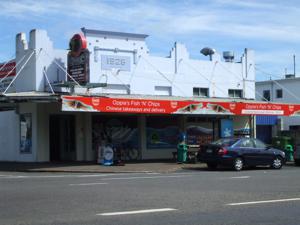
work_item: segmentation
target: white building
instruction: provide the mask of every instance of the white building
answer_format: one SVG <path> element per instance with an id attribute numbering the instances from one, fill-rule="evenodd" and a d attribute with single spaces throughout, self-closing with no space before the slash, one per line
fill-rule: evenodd
<path id="1" fill-rule="evenodd" d="M 148 35 L 92 30 L 82 28 L 83 35 L 74 36 L 71 43 L 72 51 L 55 49 L 45 30 L 31 30 L 28 42 L 25 34 L 21 33 L 16 36 L 16 75 L 9 78 L 16 79 L 8 89 L 9 81 L 1 86 L 0 107 L 2 111 L 9 110 L 1 113 L 0 143 L 6 148 L 0 148 L 0 161 L 53 161 L 68 160 L 87 161 L 96 160 L 98 147 L 104 142 L 110 142 L 122 149 L 134 149 L 128 157 L 132 159 L 145 159 L 172 158 L 172 152 L 176 150 L 177 139 L 181 131 L 186 131 L 188 135 L 188 143 L 195 145 L 204 143 L 221 136 L 224 129 L 228 135 L 234 135 L 229 126 L 236 131 L 249 131 L 252 125 L 251 116 L 232 113 L 240 102 L 250 102 L 255 99 L 255 72 L 254 51 L 246 49 L 238 63 L 233 59 L 233 55 L 227 52 L 226 60 L 221 59 L 221 55 L 207 48 L 209 55 L 207 60 L 191 59 L 185 45 L 176 42 L 167 57 L 159 57 L 151 55 L 145 41 Z M 104 111 L 95 109 L 107 103 Z M 163 104 L 171 104 L 172 112 L 167 112 L 168 107 Z M 68 74 L 68 54 L 75 58 L 70 60 Z M 80 55 L 76 56 L 78 43 Z M 76 84 L 83 76 L 85 80 Z M 230 124 L 223 127 L 223 121 Z M 104 102 L 111 99 L 111 103 Z M 142 107 L 146 103 L 148 108 Z M 86 42 L 87 48 L 83 48 Z"/>
<path id="2" fill-rule="evenodd" d="M 300 83 L 300 78 L 293 75 L 287 75 L 286 78 L 274 80 L 271 80 L 256 82 L 256 99 L 259 100 L 274 102 L 285 103 L 300 104 L 300 91 L 299 87 Z M 269 136 L 274 136 L 278 135 L 281 131 L 298 130 L 300 127 L 300 118 L 298 117 L 275 116 L 274 119 L 266 118 L 267 121 L 262 121 L 262 127 L 258 127 L 264 134 L 269 133 Z"/>

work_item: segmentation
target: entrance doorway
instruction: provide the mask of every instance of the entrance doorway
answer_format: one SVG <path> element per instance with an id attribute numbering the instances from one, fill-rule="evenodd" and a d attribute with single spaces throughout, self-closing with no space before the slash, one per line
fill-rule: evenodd
<path id="1" fill-rule="evenodd" d="M 50 154 L 50 161 L 72 161 L 76 160 L 75 126 L 75 116 L 73 115 L 51 115 L 50 118 Z"/>

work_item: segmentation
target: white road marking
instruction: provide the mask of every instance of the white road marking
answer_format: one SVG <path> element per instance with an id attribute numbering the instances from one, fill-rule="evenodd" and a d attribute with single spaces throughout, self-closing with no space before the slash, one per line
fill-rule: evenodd
<path id="1" fill-rule="evenodd" d="M 0 177 L 0 179 L 17 179 L 22 178 L 26 179 L 33 178 L 82 178 L 97 177 L 101 177 L 116 176 L 120 176 L 129 175 L 124 173 L 119 174 L 115 173 L 111 173 L 113 174 L 90 174 L 72 175 L 29 175 L 5 175 Z M 137 174 L 139 174 L 138 172 Z"/>
<path id="2" fill-rule="evenodd" d="M 26 175 L 13 175 L 1 176 L 0 179 L 7 178 L 14 179 L 18 179 L 22 178 L 26 179 L 33 178 L 76 178 L 93 177 L 105 177 L 110 175 L 104 174 L 100 174 L 98 175 L 34 175 L 30 176 Z"/>
<path id="3" fill-rule="evenodd" d="M 167 178 L 174 178 L 187 177 L 192 175 L 173 175 L 171 176 L 150 176 L 138 177 L 140 176 L 136 177 L 122 177 L 108 178 L 104 178 L 100 180 L 129 180 L 144 179 L 152 179 Z"/>
<path id="4" fill-rule="evenodd" d="M 292 198 L 288 199 L 283 199 L 273 200 L 257 201 L 249 202 L 233 203 L 227 204 L 225 205 L 232 206 L 247 205 L 261 204 L 268 203 L 284 202 L 296 201 L 300 201 L 300 198 Z"/>
<path id="5" fill-rule="evenodd" d="M 101 215 L 99 216 L 109 216 L 122 215 L 137 214 L 150 213 L 163 212 L 170 211 L 174 211 L 178 209 L 170 208 L 162 208 L 160 209 L 152 209 L 142 210 L 130 211 L 116 212 L 104 213 L 96 214 L 97 216 Z"/>
<path id="6" fill-rule="evenodd" d="M 107 183 L 81 183 L 77 184 L 68 184 L 71 186 L 85 186 L 94 185 L 98 185 L 109 184 Z"/>
<path id="7" fill-rule="evenodd" d="M 251 177 L 249 176 L 241 176 L 237 177 L 230 177 L 230 179 L 246 179 Z"/>
<path id="8" fill-rule="evenodd" d="M 158 176 L 136 176 L 132 177 L 128 176 L 129 174 L 123 173 L 113 173 L 111 174 L 94 174 L 66 175 L 18 175 L 10 175 L 0 176 L 0 179 L 24 179 L 51 178 L 81 178 L 98 177 L 103 179 L 100 180 L 127 180 L 144 179 L 148 179 L 167 178 L 187 177 L 192 175 L 186 175 L 182 174 L 178 175 Z M 148 175 L 157 175 L 153 173 L 152 173 L 146 174 Z M 113 177 L 111 176 L 124 176 L 122 177 Z M 102 178 L 105 177 L 109 177 L 110 175 L 112 178 Z M 142 174 L 140 173 L 134 173 L 137 174 Z M 133 175 L 132 172 L 130 175 Z"/>

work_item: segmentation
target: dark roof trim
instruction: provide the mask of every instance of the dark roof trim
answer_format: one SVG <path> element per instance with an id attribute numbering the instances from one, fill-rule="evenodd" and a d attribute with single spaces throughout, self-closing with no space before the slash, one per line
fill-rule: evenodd
<path id="1" fill-rule="evenodd" d="M 0 104 L 3 103 L 12 103 L 29 102 L 59 102 L 60 100 L 60 96 L 0 96 Z"/>
<path id="2" fill-rule="evenodd" d="M 86 34 L 104 35 L 108 36 L 112 36 L 125 37 L 129 38 L 144 39 L 148 37 L 148 35 L 143 34 L 127 33 L 121 32 L 105 31 L 89 29 L 84 28 L 80 28 L 86 37 Z"/>

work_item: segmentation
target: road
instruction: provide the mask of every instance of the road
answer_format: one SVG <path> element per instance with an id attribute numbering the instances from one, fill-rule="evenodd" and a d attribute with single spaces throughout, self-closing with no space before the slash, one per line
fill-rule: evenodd
<path id="1" fill-rule="evenodd" d="M 182 172 L 157 174 L 98 174 L 22 173 L 0 172 L 0 225 L 7 225 L 51 225 L 72 225 L 88 225 L 92 224 L 111 225 L 158 225 L 162 224 L 201 225 L 221 225 L 255 224 L 264 225 L 271 224 L 300 225 L 300 167 L 286 166 L 281 170 L 274 170 L 263 168 L 238 172 L 230 171 L 187 170 Z"/>

